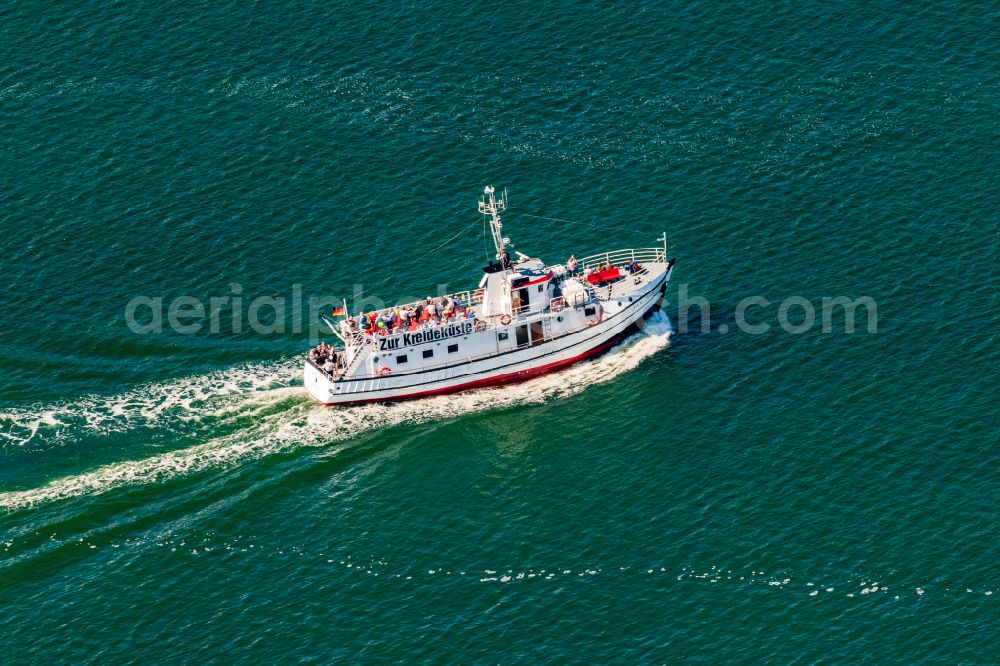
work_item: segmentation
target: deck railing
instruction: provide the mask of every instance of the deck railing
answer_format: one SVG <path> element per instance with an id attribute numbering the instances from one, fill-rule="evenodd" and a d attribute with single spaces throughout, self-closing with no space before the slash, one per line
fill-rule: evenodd
<path id="1" fill-rule="evenodd" d="M 614 267 L 622 266 L 630 259 L 640 264 L 647 263 L 666 263 L 664 248 L 658 248 L 637 248 L 625 249 L 588 256 L 578 260 L 578 264 L 584 268 L 593 268 L 610 262 Z"/>

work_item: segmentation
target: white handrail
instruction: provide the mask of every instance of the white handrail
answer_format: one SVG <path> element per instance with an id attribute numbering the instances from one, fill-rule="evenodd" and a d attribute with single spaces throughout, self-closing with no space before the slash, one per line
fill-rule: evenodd
<path id="1" fill-rule="evenodd" d="M 582 265 L 585 269 L 588 265 L 603 264 L 609 261 L 614 265 L 619 264 L 623 264 L 629 258 L 641 264 L 643 262 L 665 262 L 665 257 L 662 248 L 627 248 L 588 256 L 578 260 L 578 264 Z"/>

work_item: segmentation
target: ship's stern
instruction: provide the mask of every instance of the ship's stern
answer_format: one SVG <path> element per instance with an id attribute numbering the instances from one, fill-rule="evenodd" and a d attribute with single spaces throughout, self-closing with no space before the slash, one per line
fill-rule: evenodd
<path id="1" fill-rule="evenodd" d="M 322 404 L 330 404 L 332 401 L 332 380 L 323 372 L 313 364 L 307 360 L 304 364 L 304 384 L 311 397 Z"/>

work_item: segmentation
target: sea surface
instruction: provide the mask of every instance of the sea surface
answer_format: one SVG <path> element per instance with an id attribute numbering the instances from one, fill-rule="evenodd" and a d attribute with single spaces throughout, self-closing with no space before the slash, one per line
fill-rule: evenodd
<path id="1" fill-rule="evenodd" d="M 0 664 L 251 663 L 997 664 L 1000 656 L 1000 464 L 997 337 L 1000 239 L 1000 6 L 995 2 L 648 2 L 644 3 L 246 2 L 7 2 L 0 10 Z M 361 307 L 474 286 L 487 257 L 476 201 L 489 183 L 510 193 L 504 231 L 520 251 L 554 262 L 612 249 L 655 246 L 662 232 L 677 265 L 663 310 L 646 328 L 597 360 L 518 386 L 392 405 L 325 409 L 308 400 L 300 378 L 303 352 L 323 334 L 308 303 Z M 822 330 L 823 298 L 872 299 L 875 321 L 859 307 L 853 332 L 841 307 Z"/>

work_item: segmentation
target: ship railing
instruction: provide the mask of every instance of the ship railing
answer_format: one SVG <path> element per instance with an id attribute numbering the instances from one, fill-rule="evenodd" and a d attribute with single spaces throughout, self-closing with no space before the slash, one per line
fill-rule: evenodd
<path id="1" fill-rule="evenodd" d="M 615 267 L 624 266 L 629 259 L 641 265 L 645 263 L 666 263 L 664 248 L 631 248 L 587 256 L 577 261 L 584 271 L 588 268 L 598 269 L 599 266 L 604 266 L 609 262 Z"/>
<path id="2" fill-rule="evenodd" d="M 520 305 L 516 307 L 512 306 L 511 311 L 512 316 L 517 317 L 521 315 L 529 312 L 530 308 L 530 304 L 526 304 L 524 305 Z"/>
<path id="3" fill-rule="evenodd" d="M 648 280 L 652 272 L 647 264 L 654 263 L 667 263 L 663 248 L 639 248 L 621 250 L 586 257 L 579 262 L 586 268 L 599 270 L 609 262 L 614 268 L 624 269 L 629 258 L 639 266 L 634 271 L 624 274 L 613 282 L 604 284 L 595 285 L 585 284 L 591 288 L 596 296 L 602 300 L 610 300 L 613 296 L 615 288 L 627 281 L 631 285 L 639 285 Z"/>
<path id="4" fill-rule="evenodd" d="M 473 310 L 474 306 L 483 302 L 482 289 L 466 290 L 431 298 L 436 307 L 442 297 L 446 298 L 450 301 L 458 301 L 468 310 Z M 363 345 L 367 344 L 377 348 L 379 338 L 383 336 L 378 333 L 367 333 L 364 328 L 351 328 L 350 344 Z M 422 299 L 415 302 L 388 306 L 388 308 L 401 310 L 405 308 L 415 309 L 419 306 L 426 306 L 426 299 Z M 362 312 L 348 317 L 357 323 L 357 318 Z M 387 308 L 383 307 L 376 310 L 379 314 L 385 312 Z M 397 333 L 402 332 L 397 329 Z M 422 328 L 418 330 L 426 330 Z"/>
<path id="5" fill-rule="evenodd" d="M 328 373 L 324 368 L 311 358 L 307 357 L 306 360 L 308 364 L 312 366 L 323 375 L 332 379 L 336 379 L 343 375 L 346 369 L 345 365 L 338 360 L 332 373 Z"/>
<path id="6" fill-rule="evenodd" d="M 345 348 L 356 348 L 365 345 L 368 341 L 368 337 L 363 331 L 359 330 L 354 327 L 349 325 L 340 327 L 343 332 L 342 339 L 344 340 Z"/>
<path id="7" fill-rule="evenodd" d="M 564 295 L 551 299 L 549 306 L 551 311 L 557 312 L 566 308 L 574 308 L 582 306 L 592 301 L 594 297 L 593 289 L 591 288 L 582 292 L 568 296 Z"/>
<path id="8" fill-rule="evenodd" d="M 445 298 L 449 301 L 457 301 L 467 308 L 471 307 L 482 302 L 483 298 L 483 289 L 477 289 L 475 290 L 465 290 L 437 296 L 431 298 L 432 302 L 437 306 L 441 298 Z M 407 308 L 415 309 L 417 306 L 426 306 L 426 299 L 422 299 L 411 303 L 399 304 L 388 306 L 389 307 L 402 309 Z M 379 311 L 385 311 L 384 307 Z"/>

